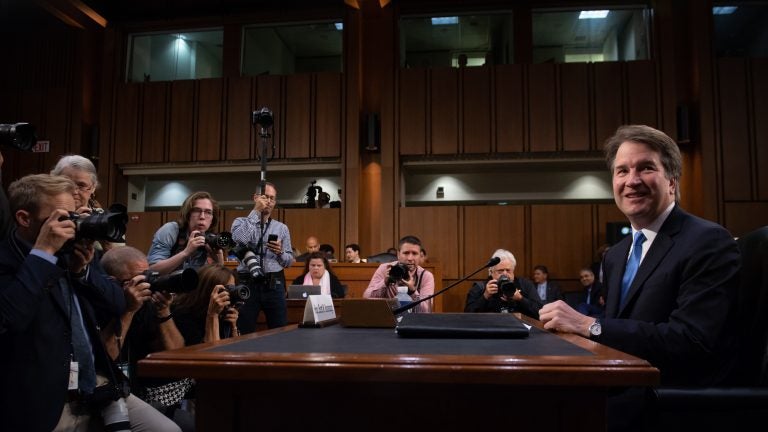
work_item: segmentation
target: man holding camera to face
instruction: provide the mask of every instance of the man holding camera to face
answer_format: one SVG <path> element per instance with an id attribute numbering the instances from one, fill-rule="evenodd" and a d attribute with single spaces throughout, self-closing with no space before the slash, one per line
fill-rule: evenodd
<path id="1" fill-rule="evenodd" d="M 127 308 L 119 320 L 115 320 L 102 331 L 108 353 L 127 374 L 130 380 L 132 391 L 169 417 L 174 418 L 174 411 L 181 399 L 191 387 L 191 380 L 173 381 L 155 378 L 139 378 L 137 371 L 137 362 L 151 353 L 184 347 L 186 342 L 174 322 L 170 307 L 174 294 L 156 289 L 147 280 L 148 264 L 144 253 L 130 246 L 124 246 L 111 249 L 104 255 L 101 262 L 104 272 L 123 287 Z M 150 431 L 178 431 L 179 427 L 163 415 L 154 415 L 145 424 Z M 151 396 L 165 388 L 173 389 L 175 393 L 167 392 L 163 400 Z"/>
<path id="2" fill-rule="evenodd" d="M 435 285 L 433 274 L 420 266 L 422 245 L 420 239 L 411 235 L 401 238 L 399 242 L 398 261 L 381 264 L 377 269 L 363 295 L 364 298 L 393 298 L 397 296 L 397 286 L 406 286 L 408 295 L 415 301 L 433 294 Z M 432 300 L 417 304 L 414 308 L 413 312 L 432 312 Z"/>
<path id="3" fill-rule="evenodd" d="M 250 296 L 239 310 L 238 326 L 242 334 L 254 332 L 260 311 L 264 311 L 268 328 L 282 327 L 287 324 L 286 294 L 284 268 L 289 267 L 294 260 L 288 226 L 270 217 L 276 205 L 276 188 L 272 183 L 264 182 L 261 187 L 261 193 L 257 192 L 253 194 L 254 208 L 247 217 L 238 217 L 233 222 L 231 232 L 238 249 L 245 251 L 247 259 L 240 258 L 241 263 L 238 267 L 238 282 L 247 286 L 250 290 Z"/>
<path id="4" fill-rule="evenodd" d="M 538 312 L 542 305 L 538 297 L 536 290 L 531 281 L 520 277 L 515 277 L 516 259 L 512 253 L 503 249 L 497 249 L 491 258 L 500 258 L 500 262 L 489 269 L 489 276 L 487 281 L 474 283 L 467 296 L 465 307 L 465 312 L 499 312 L 504 313 L 519 312 L 536 319 L 540 318 Z"/>
<path id="5" fill-rule="evenodd" d="M 97 328 L 111 318 L 120 315 L 126 307 L 122 291 L 99 272 L 89 270 L 89 264 L 94 256 L 93 239 L 79 238 L 77 224 L 73 221 L 71 212 L 75 211 L 75 183 L 67 177 L 39 174 L 26 176 L 10 185 L 8 192 L 11 211 L 17 226 L 0 245 L 0 353 L 0 417 L 7 430 L 70 430 L 90 423 L 127 422 L 126 391 L 123 377 L 107 355 Z"/>
<path id="6" fill-rule="evenodd" d="M 210 261 L 223 264 L 224 260 L 222 248 L 212 248 L 207 240 L 206 232 L 212 227 L 216 227 L 218 222 L 219 208 L 217 203 L 209 193 L 204 191 L 199 191 L 188 196 L 183 203 L 180 211 L 181 215 L 180 219 L 165 224 L 157 230 L 153 238 L 151 247 L 147 257 L 151 270 L 164 274 L 180 269 L 201 267 Z"/>

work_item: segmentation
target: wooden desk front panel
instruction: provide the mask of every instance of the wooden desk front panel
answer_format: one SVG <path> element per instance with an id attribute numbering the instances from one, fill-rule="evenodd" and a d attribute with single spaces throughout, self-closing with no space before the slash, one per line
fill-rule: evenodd
<path id="1" fill-rule="evenodd" d="M 333 424 L 336 430 L 382 430 L 405 425 L 409 431 L 421 428 L 455 430 L 459 428 L 488 429 L 515 427 L 520 430 L 603 431 L 605 400 L 611 388 L 658 385 L 659 372 L 644 361 L 574 335 L 560 335 L 564 339 L 593 355 L 478 355 L 409 353 L 395 354 L 367 354 L 351 352 L 242 352 L 225 347 L 245 340 L 297 330 L 290 326 L 262 333 L 153 354 L 141 361 L 139 373 L 143 376 L 190 377 L 197 379 L 197 431 L 218 430 L 293 429 L 311 422 L 328 431 Z M 473 342 L 458 339 L 457 344 Z M 480 410 L 484 402 L 489 409 Z"/>

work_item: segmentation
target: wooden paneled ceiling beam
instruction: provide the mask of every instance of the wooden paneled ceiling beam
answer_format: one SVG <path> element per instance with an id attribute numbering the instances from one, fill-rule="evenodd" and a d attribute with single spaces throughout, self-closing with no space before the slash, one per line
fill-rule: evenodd
<path id="1" fill-rule="evenodd" d="M 69 26 L 81 29 L 94 29 L 105 28 L 107 25 L 107 20 L 97 12 L 79 0 L 35 0 L 36 3 L 52 15 Z"/>

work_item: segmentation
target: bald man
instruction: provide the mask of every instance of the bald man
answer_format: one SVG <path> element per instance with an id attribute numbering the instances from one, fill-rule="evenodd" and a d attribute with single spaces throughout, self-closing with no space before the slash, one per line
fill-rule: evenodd
<path id="1" fill-rule="evenodd" d="M 311 253 L 316 252 L 320 250 L 320 244 L 318 238 L 314 236 L 309 236 L 306 241 L 306 252 L 298 256 L 296 259 L 297 262 L 304 262 Z"/>

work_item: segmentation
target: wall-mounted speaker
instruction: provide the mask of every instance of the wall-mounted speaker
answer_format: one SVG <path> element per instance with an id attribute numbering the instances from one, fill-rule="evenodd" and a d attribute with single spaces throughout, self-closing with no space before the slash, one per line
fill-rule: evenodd
<path id="1" fill-rule="evenodd" d="M 612 246 L 617 243 L 625 237 L 631 235 L 632 231 L 630 222 L 625 221 L 620 222 L 607 222 L 606 227 L 606 243 Z"/>
<path id="2" fill-rule="evenodd" d="M 380 121 L 378 113 L 367 113 L 364 118 L 364 124 L 361 130 L 363 131 L 361 143 L 363 144 L 363 150 L 369 152 L 376 152 L 380 151 Z"/>
<path id="3" fill-rule="evenodd" d="M 696 139 L 696 132 L 698 129 L 698 124 L 695 109 L 688 104 L 679 104 L 676 109 L 677 125 L 677 144 L 688 144 Z"/>

